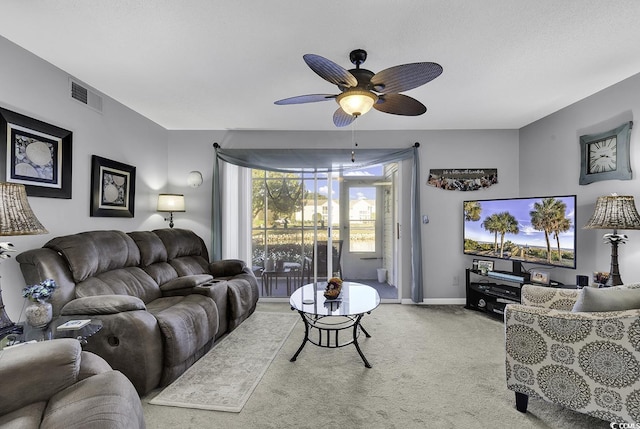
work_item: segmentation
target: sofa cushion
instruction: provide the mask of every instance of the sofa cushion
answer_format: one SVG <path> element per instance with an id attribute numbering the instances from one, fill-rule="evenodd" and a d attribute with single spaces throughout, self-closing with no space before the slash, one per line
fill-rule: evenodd
<path id="1" fill-rule="evenodd" d="M 77 283 L 76 288 L 76 297 L 85 297 L 101 295 L 125 295 L 137 297 L 147 303 L 161 296 L 161 294 L 158 284 L 144 271 L 138 267 L 129 267 L 127 268 L 114 269 L 110 271 L 98 274 L 96 276 L 88 278 L 84 281 Z"/>
<path id="2" fill-rule="evenodd" d="M 43 246 L 51 249 L 57 252 L 67 260 L 75 281 L 80 282 L 94 275 L 119 268 L 137 266 L 140 262 L 140 252 L 133 239 L 123 232 L 119 231 L 92 231 L 54 238 Z"/>
<path id="3" fill-rule="evenodd" d="M 168 261 L 185 256 L 199 256 L 208 261 L 208 253 L 205 245 L 202 239 L 192 231 L 176 228 L 166 228 L 153 231 L 161 240 L 166 248 Z"/>
<path id="4" fill-rule="evenodd" d="M 168 259 L 166 247 L 160 238 L 154 233 L 150 231 L 138 231 L 127 233 L 134 241 L 139 248 L 141 257 L 140 264 L 142 267 L 146 267 L 155 263 L 162 262 L 167 262 Z"/>
<path id="5" fill-rule="evenodd" d="M 157 320 L 164 339 L 164 367 L 169 368 L 180 364 L 192 356 L 197 351 L 204 347 L 216 335 L 218 328 L 218 312 L 213 299 L 203 295 L 196 294 L 194 295 L 165 297 L 155 300 L 148 305 L 147 309 Z"/>
<path id="6" fill-rule="evenodd" d="M 640 289 L 630 289 L 623 287 L 595 288 L 586 287 L 582 289 L 572 310 L 574 312 L 596 312 L 619 311 L 634 309 L 640 309 Z"/>

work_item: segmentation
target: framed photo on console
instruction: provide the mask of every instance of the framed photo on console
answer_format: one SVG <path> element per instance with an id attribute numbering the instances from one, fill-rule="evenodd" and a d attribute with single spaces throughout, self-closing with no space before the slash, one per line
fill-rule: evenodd
<path id="1" fill-rule="evenodd" d="M 530 271 L 530 281 L 536 283 L 540 284 L 549 285 L 550 283 L 550 272 L 546 270 L 532 269 Z"/>
<path id="2" fill-rule="evenodd" d="M 477 266 L 477 270 L 483 272 L 493 271 L 494 267 L 494 261 L 488 260 L 484 260 L 474 259 L 473 262 L 473 266 Z"/>
<path id="3" fill-rule="evenodd" d="M 71 199 L 72 195 L 72 132 L 26 116 L 0 107 L 0 179 L 8 182 L 24 184 L 28 196 Z"/>
<path id="4" fill-rule="evenodd" d="M 136 171 L 135 167 L 94 155 L 93 154 L 92 159 L 91 188 L 92 190 L 90 212 L 90 216 L 95 217 L 134 217 L 135 189 L 135 179 Z"/>

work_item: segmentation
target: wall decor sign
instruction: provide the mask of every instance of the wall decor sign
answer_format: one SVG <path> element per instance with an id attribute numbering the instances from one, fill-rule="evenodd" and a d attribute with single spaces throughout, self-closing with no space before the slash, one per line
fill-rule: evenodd
<path id="1" fill-rule="evenodd" d="M 579 182 L 580 185 L 585 185 L 596 181 L 609 180 L 632 180 L 632 173 L 630 165 L 630 134 L 634 122 L 629 121 L 614 129 L 602 133 L 580 136 L 579 140 L 581 151 L 581 168 Z"/>
<path id="2" fill-rule="evenodd" d="M 71 199 L 72 195 L 72 132 L 0 107 L 0 179 L 8 182 L 24 184 L 28 196 Z"/>
<path id="3" fill-rule="evenodd" d="M 476 169 L 430 169 L 427 185 L 447 190 L 468 191 L 473 191 L 489 187 L 498 182 L 498 174 L 497 169 L 492 168 Z"/>
<path id="4" fill-rule="evenodd" d="M 136 171 L 135 167 L 94 155 L 93 154 L 92 159 L 91 188 L 92 192 L 91 198 L 90 216 L 95 217 L 134 217 L 135 187 L 135 177 Z"/>

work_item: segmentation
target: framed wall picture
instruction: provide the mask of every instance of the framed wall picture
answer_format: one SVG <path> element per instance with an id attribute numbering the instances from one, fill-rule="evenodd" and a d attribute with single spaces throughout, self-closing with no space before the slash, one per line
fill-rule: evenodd
<path id="1" fill-rule="evenodd" d="M 94 155 L 93 154 L 92 159 L 91 181 L 90 216 L 95 217 L 134 217 L 135 189 L 135 177 L 136 171 L 135 167 Z"/>
<path id="2" fill-rule="evenodd" d="M 38 197 L 63 198 L 68 199 L 72 198 L 72 132 L 0 107 L 0 178 L 8 182 L 24 184 L 28 195 Z"/>
<path id="3" fill-rule="evenodd" d="M 612 130 L 601 133 L 588 135 L 584 135 L 580 137 L 581 158 L 581 168 L 579 182 L 580 185 L 585 185 L 596 181 L 607 180 L 628 180 L 632 179 L 632 173 L 630 165 L 630 134 L 634 122 L 629 121 Z"/>

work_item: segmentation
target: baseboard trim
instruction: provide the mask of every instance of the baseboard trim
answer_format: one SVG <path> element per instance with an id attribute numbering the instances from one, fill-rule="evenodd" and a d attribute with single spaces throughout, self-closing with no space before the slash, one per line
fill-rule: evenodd
<path id="1" fill-rule="evenodd" d="M 416 303 L 410 299 L 403 299 L 401 304 L 425 305 L 466 305 L 466 298 L 429 298 L 422 301 L 423 302 Z"/>

